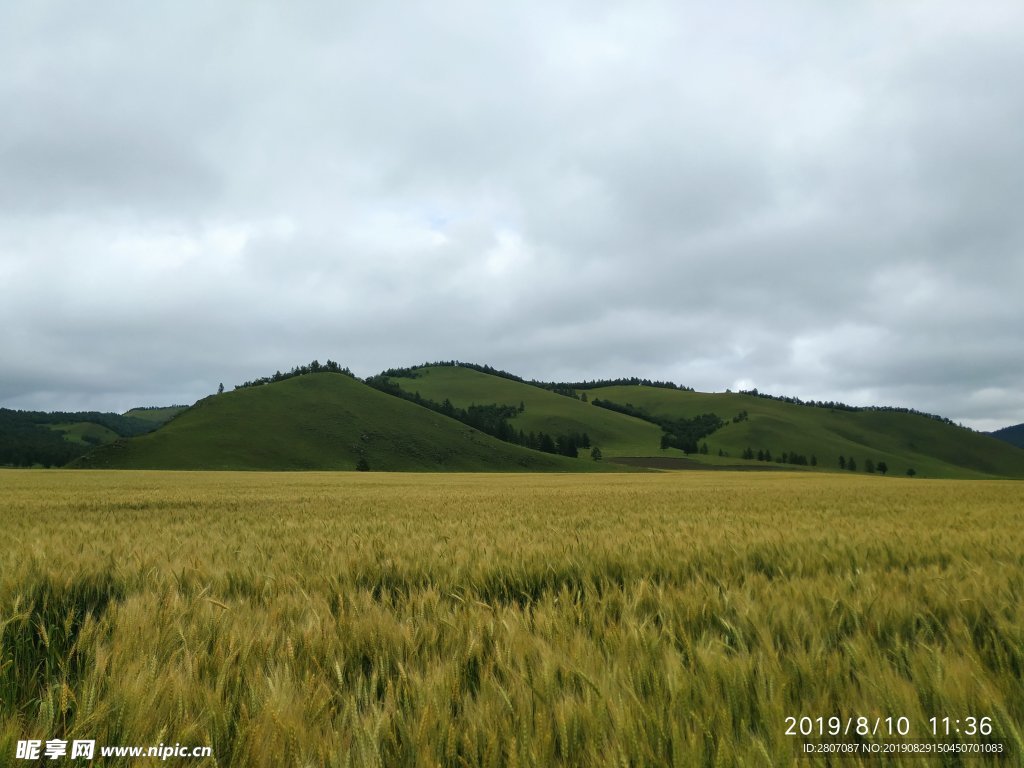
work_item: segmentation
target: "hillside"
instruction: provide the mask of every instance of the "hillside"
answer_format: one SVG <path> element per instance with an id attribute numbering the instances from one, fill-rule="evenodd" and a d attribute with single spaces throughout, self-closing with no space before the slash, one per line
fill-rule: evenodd
<path id="1" fill-rule="evenodd" d="M 989 433 L 994 437 L 1017 447 L 1024 448 L 1024 424 L 1017 425 L 1008 427 Z"/>
<path id="2" fill-rule="evenodd" d="M 127 468 L 304 470 L 354 469 L 363 460 L 372 470 L 469 471 L 596 471 L 626 468 L 621 464 L 666 468 L 724 468 L 838 471 L 852 459 L 858 472 L 883 465 L 889 474 L 971 478 L 1024 477 L 1024 452 L 1008 442 L 1023 437 L 1024 424 L 987 435 L 958 427 L 943 419 L 897 410 L 813 406 L 745 393 L 701 393 L 626 379 L 573 385 L 539 385 L 484 366 L 444 364 L 393 370 L 364 384 L 330 361 L 251 382 L 231 392 L 205 398 L 192 407 L 138 408 L 123 414 L 17 412 L 0 409 L 0 464 Z M 599 448 L 606 461 L 590 461 L 591 446 Z M 661 447 L 663 438 L 692 452 Z M 423 398 L 429 407 L 406 401 L 405 396 Z"/>
<path id="3" fill-rule="evenodd" d="M 706 439 L 710 454 L 700 460 L 755 465 L 763 462 L 742 460 L 745 449 L 770 451 L 775 460 L 784 452 L 816 457 L 819 468 L 839 471 L 838 457 L 854 458 L 861 472 L 867 460 L 886 463 L 891 474 L 904 475 L 911 467 L 920 476 L 943 477 L 1024 477 L 1024 453 L 990 436 L 918 414 L 881 410 L 847 411 L 793 404 L 746 394 L 691 392 L 643 386 L 620 386 L 591 389 L 588 396 L 643 408 L 656 416 L 691 417 L 712 411 L 724 419 L 727 424 Z M 746 420 L 733 421 L 742 411 L 747 413 Z M 727 455 L 723 460 L 717 456 L 720 449 Z"/>
<path id="4" fill-rule="evenodd" d="M 87 412 L 56 412 L 22 411 L 0 408 L 0 466 L 42 467 L 61 466 L 87 453 L 96 446 L 125 437 L 144 434 L 158 427 L 159 423 L 113 413 Z"/>
<path id="5" fill-rule="evenodd" d="M 588 403 L 525 383 L 459 366 L 429 366 L 413 369 L 414 377 L 391 377 L 390 381 L 409 393 L 418 392 L 422 397 L 438 402 L 448 399 L 456 406 L 464 408 L 474 404 L 524 405 L 524 410 L 511 419 L 510 424 L 516 430 L 554 434 L 575 432 L 587 433 L 593 445 L 598 446 L 605 457 L 651 455 L 682 456 L 681 452 L 672 450 L 660 451 L 661 429 L 655 424 L 611 411 L 591 407 Z"/>
<path id="6" fill-rule="evenodd" d="M 154 433 L 105 446 L 77 462 L 75 466 L 101 468 L 277 470 L 352 470 L 364 458 L 372 470 L 549 471 L 583 471 L 603 468 L 599 463 L 553 456 L 507 444 L 419 406 L 382 393 L 349 376 L 337 373 L 313 373 L 205 398 Z"/>
<path id="7" fill-rule="evenodd" d="M 448 399 L 457 407 L 492 403 L 524 406 L 524 410 L 509 420 L 514 430 L 575 431 L 586 432 L 609 460 L 642 457 L 637 463 L 663 467 L 694 466 L 840 471 L 839 458 L 854 460 L 857 472 L 883 464 L 889 474 L 940 477 L 1024 477 L 1024 453 L 988 436 L 921 414 L 882 409 L 855 410 L 814 407 L 749 394 L 727 393 L 701 393 L 665 387 L 638 385 L 594 386 L 578 390 L 573 398 L 524 382 L 469 366 L 448 364 L 398 370 L 404 375 L 393 375 L 388 379 L 405 391 L 438 402 Z M 692 454 L 683 462 L 683 451 L 660 448 L 663 429 L 657 424 L 594 405 L 596 399 L 641 409 L 655 419 L 693 419 L 704 414 L 716 414 L 725 425 L 699 442 L 707 444 L 708 454 Z M 743 458 L 749 448 L 754 455 L 771 453 L 771 461 Z M 803 464 L 778 463 L 783 454 Z"/>

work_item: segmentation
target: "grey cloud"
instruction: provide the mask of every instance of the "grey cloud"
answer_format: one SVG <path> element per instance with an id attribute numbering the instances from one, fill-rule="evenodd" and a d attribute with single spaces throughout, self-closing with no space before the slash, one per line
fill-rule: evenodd
<path id="1" fill-rule="evenodd" d="M 111 407 L 196 398 L 215 388 L 316 358 L 335 358 L 361 374 L 429 359 L 473 359 L 539 378 L 584 378 L 637 374 L 718 390 L 743 384 L 814 399 L 872 400 L 921 408 L 987 427 L 1024 421 L 1020 390 L 1024 226 L 1017 212 L 1024 182 L 1022 10 L 1015 3 L 825 6 L 793 1 L 770 7 L 739 0 L 710 7 L 684 3 L 519 5 L 498 9 L 462 4 L 178 4 L 172 7 L 35 4 L 0 11 L 0 98 L 12 107 L 0 123 L 0 323 L 0 404 L 24 407 Z"/>

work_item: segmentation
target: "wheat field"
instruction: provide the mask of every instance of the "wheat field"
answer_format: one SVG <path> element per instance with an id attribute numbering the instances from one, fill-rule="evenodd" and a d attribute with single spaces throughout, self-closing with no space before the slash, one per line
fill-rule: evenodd
<path id="1" fill-rule="evenodd" d="M 789 473 L 662 473 L 619 475 L 474 475 L 17 471 L 0 471 L 0 766 L 28 764 L 14 756 L 19 739 L 95 739 L 99 744 L 208 744 L 212 758 L 167 760 L 165 766 L 551 766 L 1020 765 L 1024 753 L 1024 485 L 1014 482 L 972 482 Z M 787 718 L 863 718 L 906 718 L 909 735 L 844 738 L 859 743 L 1002 744 L 1002 757 L 946 752 L 929 756 L 803 754 L 804 744 L 829 740 L 788 734 Z M 988 718 L 991 734 L 933 736 L 931 719 Z M 144 765 L 147 761 L 109 758 L 94 765 Z"/>

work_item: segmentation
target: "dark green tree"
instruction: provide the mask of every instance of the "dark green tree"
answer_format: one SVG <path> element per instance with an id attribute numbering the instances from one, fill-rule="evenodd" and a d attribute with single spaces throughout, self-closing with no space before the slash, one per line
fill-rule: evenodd
<path id="1" fill-rule="evenodd" d="M 559 435 L 556 440 L 556 451 L 561 455 L 573 458 L 578 458 L 578 450 L 576 441 L 569 435 Z"/>

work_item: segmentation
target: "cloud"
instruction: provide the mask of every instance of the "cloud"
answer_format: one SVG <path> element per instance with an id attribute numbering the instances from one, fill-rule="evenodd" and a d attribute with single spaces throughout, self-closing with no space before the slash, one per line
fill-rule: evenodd
<path id="1" fill-rule="evenodd" d="M 1014 74 L 1024 68 L 1023 12 L 1017 3 L 825 6 L 795 0 L 770 6 L 739 0 L 711 6 L 651 1 L 629 5 L 524 3 L 496 9 L 458 1 L 430 4 L 181 4 L 165 7 L 36 3 L 0 11 L 0 100 L 11 106 L 0 126 L 0 363 L 0 403 L 7 406 L 125 408 L 145 402 L 190 401 L 217 387 L 329 356 L 365 375 L 396 365 L 450 357 L 485 362 L 540 379 L 640 375 L 716 390 L 744 385 L 803 397 L 907 405 L 986 427 L 1024 421 L 1021 344 L 1024 225 L 1016 211 L 1024 189 L 1024 86 Z"/>

